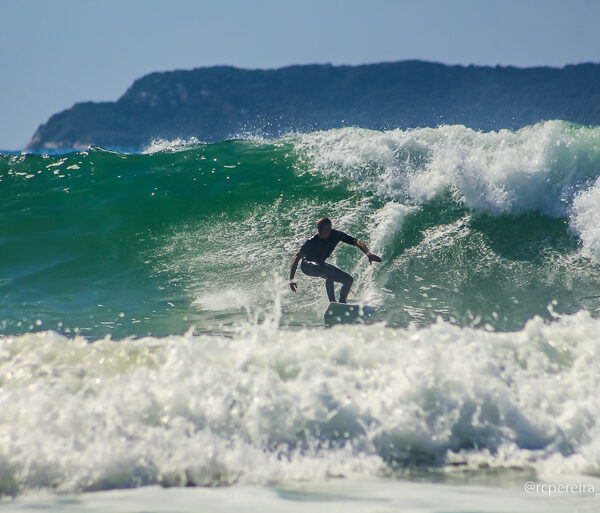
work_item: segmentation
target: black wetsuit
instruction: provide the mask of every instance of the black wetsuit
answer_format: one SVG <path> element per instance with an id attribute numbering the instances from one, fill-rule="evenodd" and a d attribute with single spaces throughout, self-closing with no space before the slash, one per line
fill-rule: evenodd
<path id="1" fill-rule="evenodd" d="M 340 299 L 345 300 L 353 282 L 353 278 L 349 274 L 342 271 L 336 267 L 325 262 L 340 241 L 354 246 L 357 240 L 343 232 L 332 229 L 328 239 L 322 239 L 316 234 L 305 242 L 300 249 L 303 257 L 300 267 L 303 273 L 309 276 L 316 276 L 326 278 L 326 289 L 328 297 L 330 301 L 335 301 L 334 286 L 334 282 L 342 283 L 342 288 L 340 292 Z"/>

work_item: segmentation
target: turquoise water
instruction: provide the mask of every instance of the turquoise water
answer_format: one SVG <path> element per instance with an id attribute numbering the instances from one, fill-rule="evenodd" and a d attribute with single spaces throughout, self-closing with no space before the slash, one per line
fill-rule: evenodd
<path id="1" fill-rule="evenodd" d="M 232 141 L 211 145 L 164 146 L 148 154 L 122 154 L 98 148 L 59 156 L 1 156 L 1 333 L 18 334 L 50 329 L 63 333 L 80 333 L 89 338 L 182 334 L 194 323 L 201 330 L 211 329 L 244 307 L 266 308 L 271 296 L 260 290 L 266 276 L 287 276 L 291 256 L 314 229 L 315 218 L 328 214 L 338 227 L 360 238 L 385 257 L 382 265 L 369 269 L 359 251 L 341 246 L 332 260 L 355 275 L 354 297 L 375 302 L 380 308 L 380 319 L 393 326 L 428 325 L 439 317 L 462 326 L 486 326 L 496 330 L 519 330 L 534 314 L 551 318 L 546 307 L 556 300 L 555 311 L 570 314 L 600 303 L 589 297 L 600 294 L 600 275 L 595 261 L 599 250 L 593 208 L 578 207 L 594 189 L 600 163 L 600 130 L 553 121 L 516 132 L 480 133 L 459 126 L 383 133 L 354 129 L 338 130 L 263 142 Z M 322 297 L 322 287 L 306 279 L 296 297 L 283 300 L 282 324 L 319 324 L 321 312 L 312 305 Z"/>
<path id="2" fill-rule="evenodd" d="M 519 471 L 538 479 L 565 474 L 596 479 L 600 474 L 598 311 L 600 307 L 600 128 L 550 121 L 518 130 L 483 133 L 459 126 L 381 132 L 350 128 L 289 136 L 279 140 L 237 140 L 208 145 L 192 141 L 158 141 L 140 154 L 94 148 L 60 155 L 1 155 L 0 165 L 0 493 L 14 496 L 40 489 L 73 493 L 150 485 L 293 485 L 332 478 L 398 478 L 433 472 L 439 476 Z M 326 297 L 323 282 L 298 273 L 299 291 L 292 293 L 286 282 L 292 257 L 323 215 L 332 218 L 335 227 L 362 239 L 384 262 L 370 266 L 359 250 L 341 244 L 330 261 L 356 277 L 350 298 L 377 309 L 372 324 L 323 328 Z"/>

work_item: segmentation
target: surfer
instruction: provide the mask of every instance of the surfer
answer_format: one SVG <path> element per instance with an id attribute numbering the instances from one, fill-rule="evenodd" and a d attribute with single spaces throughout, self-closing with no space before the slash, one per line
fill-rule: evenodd
<path id="1" fill-rule="evenodd" d="M 330 302 L 336 302 L 334 290 L 334 282 L 342 283 L 339 302 L 345 303 L 353 281 L 352 276 L 325 261 L 331 254 L 340 241 L 360 248 L 367 255 L 370 265 L 373 261 L 381 263 L 381 258 L 371 253 L 363 242 L 341 231 L 333 229 L 330 218 L 325 217 L 318 220 L 317 225 L 318 232 L 304 243 L 292 261 L 290 276 L 290 289 L 295 292 L 297 288 L 297 283 L 294 279 L 299 260 L 303 259 L 300 266 L 304 274 L 309 276 L 326 278 L 326 289 Z"/>

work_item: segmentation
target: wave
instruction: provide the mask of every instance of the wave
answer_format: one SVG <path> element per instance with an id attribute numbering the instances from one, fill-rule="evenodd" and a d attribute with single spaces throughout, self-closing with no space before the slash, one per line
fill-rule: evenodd
<path id="1" fill-rule="evenodd" d="M 42 487 L 68 491 L 108 489 L 159 483 L 165 485 L 273 484 L 340 476 L 410 475 L 420 472 L 448 474 L 510 468 L 544 477 L 564 473 L 600 475 L 597 342 L 600 279 L 599 262 L 600 129 L 552 120 L 517 131 L 479 132 L 459 126 L 380 132 L 350 128 L 290 136 L 276 140 L 239 140 L 207 145 L 197 141 L 159 141 L 139 155 L 97 148 L 61 155 L 0 155 L 0 493 L 13 495 Z M 314 230 L 315 220 L 325 214 L 334 220 L 335 226 L 362 239 L 384 262 L 370 266 L 355 248 L 340 246 L 331 261 L 354 275 L 353 299 L 377 307 L 373 324 L 323 329 L 322 314 L 328 304 L 322 282 L 298 275 L 299 291 L 293 294 L 286 283 L 291 257 Z"/>
<path id="2" fill-rule="evenodd" d="M 281 484 L 338 477 L 405 475 L 425 469 L 449 475 L 495 470 L 533 472 L 540 478 L 565 474 L 600 475 L 598 387 L 598 347 L 595 336 L 599 322 L 583 312 L 548 324 L 539 318 L 531 319 L 520 333 L 495 333 L 460 327 L 441 321 L 421 330 L 387 328 L 382 325 L 289 330 L 277 329 L 277 321 L 245 324 L 228 336 L 187 334 L 89 343 L 83 337 L 69 338 L 50 331 L 1 339 L 2 407 L 0 414 L 0 493 L 13 495 L 42 487 L 71 492 L 157 484 L 168 485 Z"/>
<path id="3" fill-rule="evenodd" d="M 236 140 L 207 145 L 195 140 L 157 141 L 142 154 L 128 154 L 96 148 L 64 155 L 5 155 L 0 157 L 0 189 L 2 233 L 2 332 L 12 334 L 45 329 L 83 333 L 94 339 L 110 332 L 113 337 L 182 334 L 193 324 L 212 327 L 244 317 L 246 308 L 263 310 L 272 299 L 260 289 L 266 277 L 288 275 L 290 258 L 314 229 L 315 219 L 327 214 L 340 229 L 353 233 L 384 258 L 384 264 L 369 266 L 353 248 L 339 247 L 332 261 L 355 275 L 353 298 L 379 307 L 379 318 L 392 326 L 426 326 L 440 318 L 464 326 L 486 326 L 496 330 L 517 330 L 536 314 L 551 320 L 548 306 L 568 315 L 584 308 L 596 313 L 600 283 L 597 184 L 600 173 L 600 129 L 551 120 L 516 131 L 480 132 L 459 126 L 381 132 L 352 128 L 292 135 L 276 140 Z M 283 325 L 319 325 L 326 302 L 321 283 L 300 277 L 300 294 L 283 297 Z"/>

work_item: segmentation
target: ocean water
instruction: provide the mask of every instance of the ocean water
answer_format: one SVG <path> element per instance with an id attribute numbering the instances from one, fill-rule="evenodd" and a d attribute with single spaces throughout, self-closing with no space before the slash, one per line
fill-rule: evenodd
<path id="1" fill-rule="evenodd" d="M 600 129 L 559 121 L 549 121 L 515 131 L 477 132 L 460 125 L 383 132 L 352 128 L 292 135 L 276 140 L 234 140 L 210 145 L 195 141 L 158 141 L 138 154 L 96 148 L 59 155 L 0 155 L 0 493 L 11 507 L 103 511 L 98 502 L 115 495 L 144 511 L 175 510 L 157 505 L 168 496 L 180 501 L 183 512 L 193 492 L 215 506 L 223 485 L 230 501 L 253 495 L 255 509 L 362 508 L 358 496 L 370 497 L 369 508 L 389 512 L 401 504 L 414 511 L 458 511 L 464 495 L 476 511 L 584 511 L 600 492 Z M 355 276 L 350 298 L 377 309 L 367 324 L 323 327 L 323 314 L 328 304 L 323 281 L 298 274 L 298 292 L 291 292 L 286 282 L 291 259 L 324 214 L 339 228 L 363 240 L 384 262 L 371 265 L 358 249 L 340 244 L 330 261 Z M 541 487 L 567 484 L 586 485 L 584 492 L 546 494 Z M 210 487 L 179 494 L 150 485 Z M 522 488 L 535 482 L 537 498 Z M 141 487 L 147 494 L 114 490 Z"/>

